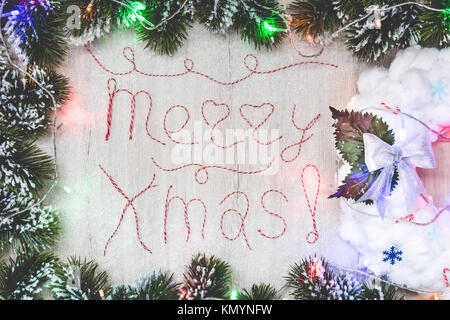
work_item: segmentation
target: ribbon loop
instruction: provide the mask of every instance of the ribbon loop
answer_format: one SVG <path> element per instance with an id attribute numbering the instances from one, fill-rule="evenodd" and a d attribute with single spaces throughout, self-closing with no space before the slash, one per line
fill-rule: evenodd
<path id="1" fill-rule="evenodd" d="M 404 185 L 407 190 L 405 193 L 405 202 L 408 211 L 412 207 L 418 196 L 423 190 L 423 186 L 416 172 L 415 167 L 428 168 L 435 168 L 435 162 L 429 137 L 425 132 L 411 136 L 409 140 L 401 140 L 399 143 L 392 146 L 385 142 L 375 135 L 367 133 L 363 134 L 365 163 L 370 172 L 381 170 L 376 179 L 362 197 L 358 199 L 358 203 L 369 200 L 376 202 L 377 208 L 383 218 L 387 209 L 393 180 L 395 172 L 398 172 L 399 179 Z"/>

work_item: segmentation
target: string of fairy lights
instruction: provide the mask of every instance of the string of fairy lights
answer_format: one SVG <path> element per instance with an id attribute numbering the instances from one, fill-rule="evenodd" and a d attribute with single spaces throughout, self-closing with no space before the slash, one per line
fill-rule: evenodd
<path id="1" fill-rule="evenodd" d="M 370 6 L 367 10 L 367 14 L 346 24 L 332 34 L 324 40 L 320 41 L 322 44 L 316 53 L 308 55 L 300 51 L 296 46 L 291 26 L 292 22 L 292 17 L 287 14 L 282 10 L 272 12 L 280 17 L 289 28 L 285 29 L 277 27 L 271 25 L 270 21 L 266 21 L 262 22 L 261 26 L 263 30 L 262 35 L 269 36 L 275 32 L 284 32 L 288 33 L 292 49 L 296 51 L 301 56 L 307 58 L 317 57 L 321 55 L 326 47 L 336 39 L 345 31 L 356 24 L 370 19 L 373 23 L 373 27 L 377 29 L 382 29 L 382 13 L 394 10 L 406 6 L 416 6 L 431 11 L 441 13 L 445 15 L 450 15 L 450 8 L 441 9 L 435 8 L 419 2 L 408 1 L 394 5 L 381 7 L 377 5 Z M 182 12 L 189 0 L 185 0 L 173 14 L 162 20 L 156 25 L 147 20 L 142 14 L 142 9 L 144 9 L 139 1 L 130 2 L 126 2 L 119 0 L 109 0 L 125 7 L 129 10 L 131 15 L 129 19 L 139 22 L 142 27 L 148 30 L 154 30 L 175 17 Z M 305 39 L 309 43 L 315 48 L 318 48 L 314 39 L 308 34 Z M 89 12 L 94 4 L 94 0 L 91 1 L 86 10 Z M 273 10 L 258 3 L 255 4 L 262 9 Z M 248 9 L 245 0 L 239 0 L 244 7 Z"/>
<path id="2" fill-rule="evenodd" d="M 127 2 L 122 1 L 118 0 L 108 0 L 125 7 L 130 10 L 133 15 L 132 20 L 136 21 L 136 20 L 140 23 L 142 27 L 148 30 L 153 30 L 157 29 L 165 23 L 171 20 L 177 16 L 187 4 L 189 0 L 185 0 L 173 14 L 166 18 L 161 20 L 158 24 L 155 25 L 142 16 L 137 8 L 132 6 Z M 87 11 L 91 11 L 94 1 L 92 0 L 87 7 Z M 139 6 L 139 2 L 132 2 L 134 3 Z M 138 7 L 142 9 L 144 7 Z"/>
<path id="3" fill-rule="evenodd" d="M 4 38 L 2 19 L 4 17 L 3 13 L 6 0 L 2 0 L 0 10 L 0 39 L 5 49 L 6 58 L 11 66 L 16 69 L 22 74 L 26 75 L 29 79 L 33 80 L 35 84 L 47 93 L 50 97 L 52 101 L 53 108 L 52 127 L 52 145 L 54 161 L 56 166 L 57 155 L 56 136 L 56 131 L 57 103 L 55 98 L 53 94 L 42 84 L 28 72 L 20 67 L 15 63 L 13 61 L 8 50 L 7 44 Z M 55 170 L 52 183 L 46 193 L 42 196 L 40 200 L 31 206 L 16 212 L 8 216 L 0 217 L 0 226 L 4 223 L 9 219 L 26 212 L 38 206 L 43 203 L 54 189 L 58 183 L 58 175 L 57 170 Z"/>
<path id="4" fill-rule="evenodd" d="M 336 31 L 323 41 L 321 46 L 315 54 L 307 55 L 298 50 L 294 42 L 294 38 L 290 26 L 291 18 L 283 12 L 273 12 L 281 17 L 288 27 L 288 29 L 281 29 L 273 27 L 268 22 L 264 22 L 263 26 L 266 30 L 266 34 L 277 32 L 288 32 L 292 48 L 302 57 L 317 57 L 321 55 L 326 47 L 333 41 L 338 38 L 340 34 L 357 23 L 373 18 L 374 27 L 381 30 L 382 24 L 381 13 L 405 6 L 418 6 L 430 11 L 439 12 L 446 14 L 450 14 L 450 9 L 437 9 L 418 2 L 408 1 L 400 4 L 387 7 L 372 6 L 367 14 L 347 24 Z M 31 74 L 13 62 L 8 50 L 7 42 L 4 38 L 2 19 L 8 16 L 4 11 L 6 0 L 1 0 L 0 13 L 0 39 L 5 48 L 6 57 L 10 65 L 21 73 L 34 81 L 34 83 L 48 94 L 52 101 L 53 106 L 52 127 L 52 147 L 55 166 L 57 162 L 57 129 L 56 125 L 58 105 L 53 94 Z M 140 10 L 132 5 L 128 2 L 117 0 L 109 0 L 127 8 L 131 13 L 131 19 L 140 23 L 142 27 L 148 30 L 155 30 L 168 21 L 174 18 L 182 12 L 189 0 L 185 0 L 174 13 L 156 24 L 152 23 L 143 17 Z M 423 290 L 405 287 L 360 270 L 351 269 L 335 263 L 329 263 L 340 269 L 355 273 L 359 273 L 369 277 L 377 279 L 382 282 L 413 292 L 437 295 L 441 294 L 440 292 Z M 58 170 L 55 170 L 53 181 L 51 185 L 38 202 L 31 206 L 6 217 L 0 218 L 0 227 L 5 220 L 30 210 L 44 202 L 53 191 L 58 184 Z M 442 213 L 450 208 L 450 205 L 438 212 L 431 223 L 435 221 Z M 315 40 L 308 36 L 305 40 L 316 48 Z M 427 129 L 432 130 L 421 121 L 410 115 L 405 115 L 427 127 Z M 92 0 L 85 10 L 89 12 L 94 4 Z M 441 135 L 438 133 L 441 138 L 447 141 L 450 139 Z M 236 291 L 233 291 L 232 298 L 236 296 Z M 103 297 L 103 290 L 99 293 Z M 246 1 L 240 0 L 244 5 Z"/>
<path id="5" fill-rule="evenodd" d="M 336 39 L 345 31 L 356 24 L 360 22 L 365 21 L 372 18 L 373 23 L 373 27 L 379 30 L 383 28 L 381 13 L 394 10 L 401 7 L 408 6 L 417 6 L 422 8 L 428 10 L 445 14 L 450 14 L 450 8 L 442 9 L 434 8 L 424 4 L 418 2 L 408 1 L 400 4 L 384 7 L 380 7 L 376 5 L 369 7 L 367 14 L 357 19 L 350 22 L 339 29 L 330 35 L 329 37 L 322 41 L 322 44 L 315 54 L 308 55 L 303 53 L 297 49 L 294 43 L 294 39 L 292 31 L 289 31 L 291 46 L 297 53 L 303 57 L 308 58 L 316 57 L 320 56 L 323 52 L 326 46 L 327 46 Z M 305 40 L 315 47 L 316 45 L 313 38 L 308 34 Z M 287 20 L 292 21 L 290 18 Z"/>

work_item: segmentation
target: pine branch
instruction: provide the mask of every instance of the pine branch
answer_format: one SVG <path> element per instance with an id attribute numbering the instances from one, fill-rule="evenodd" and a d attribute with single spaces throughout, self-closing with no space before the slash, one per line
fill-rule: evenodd
<path id="1" fill-rule="evenodd" d="M 146 48 L 150 48 L 154 50 L 159 54 L 166 55 L 173 55 L 182 45 L 187 38 L 187 30 L 192 27 L 192 14 L 181 12 L 172 19 L 168 21 L 163 22 L 161 26 L 153 30 L 149 30 L 140 24 L 137 26 L 138 30 L 138 39 L 146 43 Z M 179 0 L 172 0 L 170 1 L 148 1 L 148 8 L 143 12 L 142 17 L 156 26 L 165 19 L 173 14 L 182 4 Z"/>
<path id="2" fill-rule="evenodd" d="M 283 39 L 287 35 L 288 27 L 283 15 L 283 8 L 277 0 L 263 0 L 261 1 L 251 0 L 240 1 L 239 10 L 235 16 L 234 29 L 241 34 L 242 39 L 249 43 L 253 43 L 255 48 L 259 49 L 263 46 L 270 50 L 279 45 Z"/>
<path id="3" fill-rule="evenodd" d="M 226 299 L 229 295 L 230 291 L 231 273 L 231 269 L 229 264 L 214 256 L 208 257 L 204 254 L 199 254 L 193 257 L 184 275 L 184 280 L 180 290 L 180 299 L 194 300 L 215 299 Z"/>
<path id="4" fill-rule="evenodd" d="M 26 62 L 43 67 L 55 68 L 61 64 L 66 54 L 66 42 L 63 30 L 64 26 L 63 22 L 58 17 L 61 9 L 59 0 L 37 1 L 20 1 L 14 0 L 15 5 L 9 13 L 14 12 L 8 16 L 8 21 L 5 28 L 6 33 L 9 37 L 9 42 L 16 51 L 19 56 L 26 56 Z"/>
<path id="5" fill-rule="evenodd" d="M 377 61 L 393 50 L 403 49 L 412 45 L 418 41 L 419 37 L 418 33 L 414 26 L 420 11 L 417 6 L 409 5 L 386 11 L 380 11 L 382 25 L 381 29 L 377 29 L 370 19 L 353 25 L 346 31 L 346 42 L 347 46 L 360 60 L 368 62 Z M 365 1 L 366 7 L 364 11 L 360 12 L 359 17 L 365 16 L 368 12 L 369 5 L 377 5 L 381 8 L 398 4 L 404 2 L 400 0 L 379 0 L 375 1 Z"/>
<path id="6" fill-rule="evenodd" d="M 449 46 L 450 42 L 450 0 L 428 0 L 427 4 L 432 7 L 439 9 L 446 9 L 446 12 L 437 12 L 426 10 L 422 10 L 418 19 L 415 27 L 418 31 L 420 35 L 421 44 L 425 46 L 432 47 L 445 48 Z"/>
<path id="7" fill-rule="evenodd" d="M 348 23 L 357 19 L 359 15 L 363 12 L 366 5 L 370 5 L 370 1 L 364 0 L 332 0 L 332 3 L 339 19 L 343 22 L 340 23 L 343 25 Z"/>
<path id="8" fill-rule="evenodd" d="M 178 297 L 178 289 L 179 285 L 173 279 L 174 275 L 172 274 L 159 272 L 161 273 L 154 273 L 144 278 L 129 286 L 120 286 L 113 288 L 111 295 L 111 300 L 176 300 Z"/>
<path id="9" fill-rule="evenodd" d="M 50 249 L 56 242 L 59 231 L 59 218 L 57 213 L 52 207 L 42 207 L 36 204 L 36 200 L 30 197 L 21 195 L 10 191 L 4 188 L 0 188 L 0 251 L 8 249 L 10 245 L 15 252 L 23 248 L 39 251 Z"/>
<path id="10" fill-rule="evenodd" d="M 363 289 L 361 295 L 361 300 L 404 300 L 404 296 L 401 295 L 398 288 L 384 281 L 388 281 L 388 277 L 382 277 L 382 281 L 375 279 L 369 280 L 364 283 Z"/>
<path id="11" fill-rule="evenodd" d="M 49 92 L 53 95 L 57 104 L 56 108 L 68 100 L 70 90 L 67 78 L 60 75 L 53 70 L 45 70 L 38 67 L 34 66 L 30 72 L 34 79 L 44 87 L 47 91 L 43 90 L 35 81 L 16 70 L 10 69 L 5 67 L 0 73 L 1 84 L 0 89 L 0 123 L 7 127 L 13 127 L 18 128 L 21 134 L 28 136 L 38 137 L 47 132 L 51 123 L 51 118 L 54 106 Z"/>
<path id="12" fill-rule="evenodd" d="M 17 128 L 6 128 L 0 124 L 0 184 L 5 188 L 15 193 L 26 196 L 29 195 L 36 197 L 41 190 L 46 186 L 47 182 L 53 178 L 55 168 L 52 158 L 47 155 L 20 133 Z"/>
<path id="13" fill-rule="evenodd" d="M 79 257 L 70 257 L 67 263 L 58 263 L 55 269 L 55 273 L 51 280 L 50 287 L 52 290 L 54 298 L 58 300 L 101 300 L 103 296 L 107 296 L 110 294 L 111 288 L 108 283 L 108 276 L 106 272 L 98 272 L 98 265 L 94 260 L 87 261 L 85 258 L 83 262 Z"/>
<path id="14" fill-rule="evenodd" d="M 262 283 L 262 284 L 253 284 L 250 290 L 245 289 L 241 292 L 239 294 L 239 299 L 242 300 L 277 300 L 279 297 L 278 291 L 272 286 L 269 284 Z"/>
<path id="15" fill-rule="evenodd" d="M 288 10 L 291 14 L 292 18 L 292 22 L 291 24 L 294 28 L 296 32 L 305 37 L 309 35 L 315 38 L 322 36 L 327 32 L 335 32 L 340 25 L 340 22 L 333 4 L 330 0 L 297 0 L 288 5 Z"/>
<path id="16" fill-rule="evenodd" d="M 328 268 L 327 264 L 323 258 L 310 257 L 297 264 L 297 263 L 293 265 L 287 277 L 285 277 L 288 288 L 292 289 L 292 296 L 297 300 L 329 300 L 333 290 L 334 282 L 334 273 Z"/>
<path id="17" fill-rule="evenodd" d="M 235 15 L 238 11 L 239 7 L 239 1 L 227 0 L 195 0 L 195 15 L 198 21 L 208 29 L 214 32 L 224 32 L 233 25 Z"/>
<path id="18" fill-rule="evenodd" d="M 17 260 L 10 259 L 8 264 L 0 263 L 0 296 L 8 300 L 25 300 L 40 299 L 42 298 L 41 293 L 43 286 L 53 272 L 55 267 L 56 259 L 53 255 L 47 253 L 25 252 L 20 252 L 16 259 Z"/>
<path id="19" fill-rule="evenodd" d="M 110 32 L 114 26 L 118 24 L 118 19 L 121 5 L 113 1 L 95 0 L 62 0 L 61 7 L 62 16 L 61 20 L 66 24 L 64 31 L 69 38 L 69 42 L 74 44 L 83 45 L 102 37 L 105 34 Z M 75 13 L 70 9 L 72 5 L 79 8 L 80 12 L 79 16 L 74 15 Z"/>

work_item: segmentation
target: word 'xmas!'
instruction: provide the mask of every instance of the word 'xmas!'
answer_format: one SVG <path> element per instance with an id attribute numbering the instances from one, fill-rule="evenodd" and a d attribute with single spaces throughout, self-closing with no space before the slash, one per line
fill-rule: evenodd
<path id="1" fill-rule="evenodd" d="M 247 247 L 252 250 L 249 240 L 246 233 L 246 221 L 250 208 L 250 203 L 248 195 L 241 191 L 235 191 L 224 197 L 219 206 L 225 208 L 230 199 L 235 198 L 242 198 L 245 202 L 245 211 L 232 208 L 227 209 L 222 212 L 220 219 L 220 231 L 227 240 L 234 241 L 239 239 L 243 239 Z M 301 180 L 313 222 L 313 231 L 308 234 L 307 241 L 312 244 L 318 240 L 319 236 L 315 217 L 316 215 L 320 186 L 320 173 L 316 166 L 312 165 L 308 165 L 302 170 Z M 134 201 L 151 189 L 159 187 L 155 184 L 156 176 L 154 175 L 149 185 L 133 196 L 127 195 L 110 174 L 99 164 L 99 167 L 109 180 L 113 186 L 126 201 L 126 205 L 123 209 L 119 222 L 117 226 L 107 241 L 103 252 L 105 256 L 109 245 L 122 224 L 124 217 L 130 206 L 134 215 L 137 238 L 142 248 L 151 254 L 152 250 L 142 241 L 137 210 L 134 205 Z M 191 234 L 191 226 L 189 218 L 189 208 L 196 203 L 203 210 L 197 211 L 203 214 L 201 234 L 203 240 L 205 237 L 205 228 L 208 217 L 208 211 L 205 202 L 198 198 L 187 200 L 179 196 L 172 194 L 173 186 L 169 186 L 164 203 L 164 241 L 167 245 L 168 240 L 167 225 L 167 219 L 171 206 L 174 201 L 181 203 L 184 208 L 184 221 L 186 229 L 186 242 L 189 242 Z M 260 235 L 268 239 L 276 239 L 282 237 L 286 232 L 287 224 L 286 219 L 279 214 L 270 210 L 266 205 L 265 200 L 269 194 L 274 194 L 281 198 L 284 202 L 288 202 L 288 199 L 284 193 L 278 190 L 271 189 L 265 192 L 260 198 L 261 206 L 266 213 L 279 221 L 282 231 L 274 235 L 268 235 L 261 229 L 257 230 Z M 313 206 L 309 199 L 304 183 L 304 173 L 309 168 L 313 168 L 317 174 L 318 180 L 316 197 Z M 224 220 L 226 216 L 232 214 L 239 217 L 241 222 L 237 233 L 233 236 L 226 233 L 224 229 Z"/>

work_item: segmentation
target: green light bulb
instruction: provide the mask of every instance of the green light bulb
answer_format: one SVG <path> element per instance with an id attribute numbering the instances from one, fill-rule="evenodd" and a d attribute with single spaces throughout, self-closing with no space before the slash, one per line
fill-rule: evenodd
<path id="1" fill-rule="evenodd" d="M 231 294 L 230 295 L 230 300 L 238 300 L 239 296 L 239 294 L 237 290 L 232 290 Z"/>
<path id="2" fill-rule="evenodd" d="M 71 194 L 72 192 L 72 191 L 69 187 L 65 186 L 61 188 L 68 194 Z"/>
<path id="3" fill-rule="evenodd" d="M 277 28 L 272 26 L 266 21 L 265 20 L 264 25 L 265 29 L 269 32 L 276 32 L 278 29 Z"/>
<path id="4" fill-rule="evenodd" d="M 146 4 L 144 2 L 138 1 L 131 1 L 133 2 L 128 2 L 128 6 L 123 6 L 121 11 L 120 14 L 120 19 L 124 25 L 129 26 L 133 25 L 137 20 L 144 20 L 143 13 L 143 12 L 146 8 Z"/>

